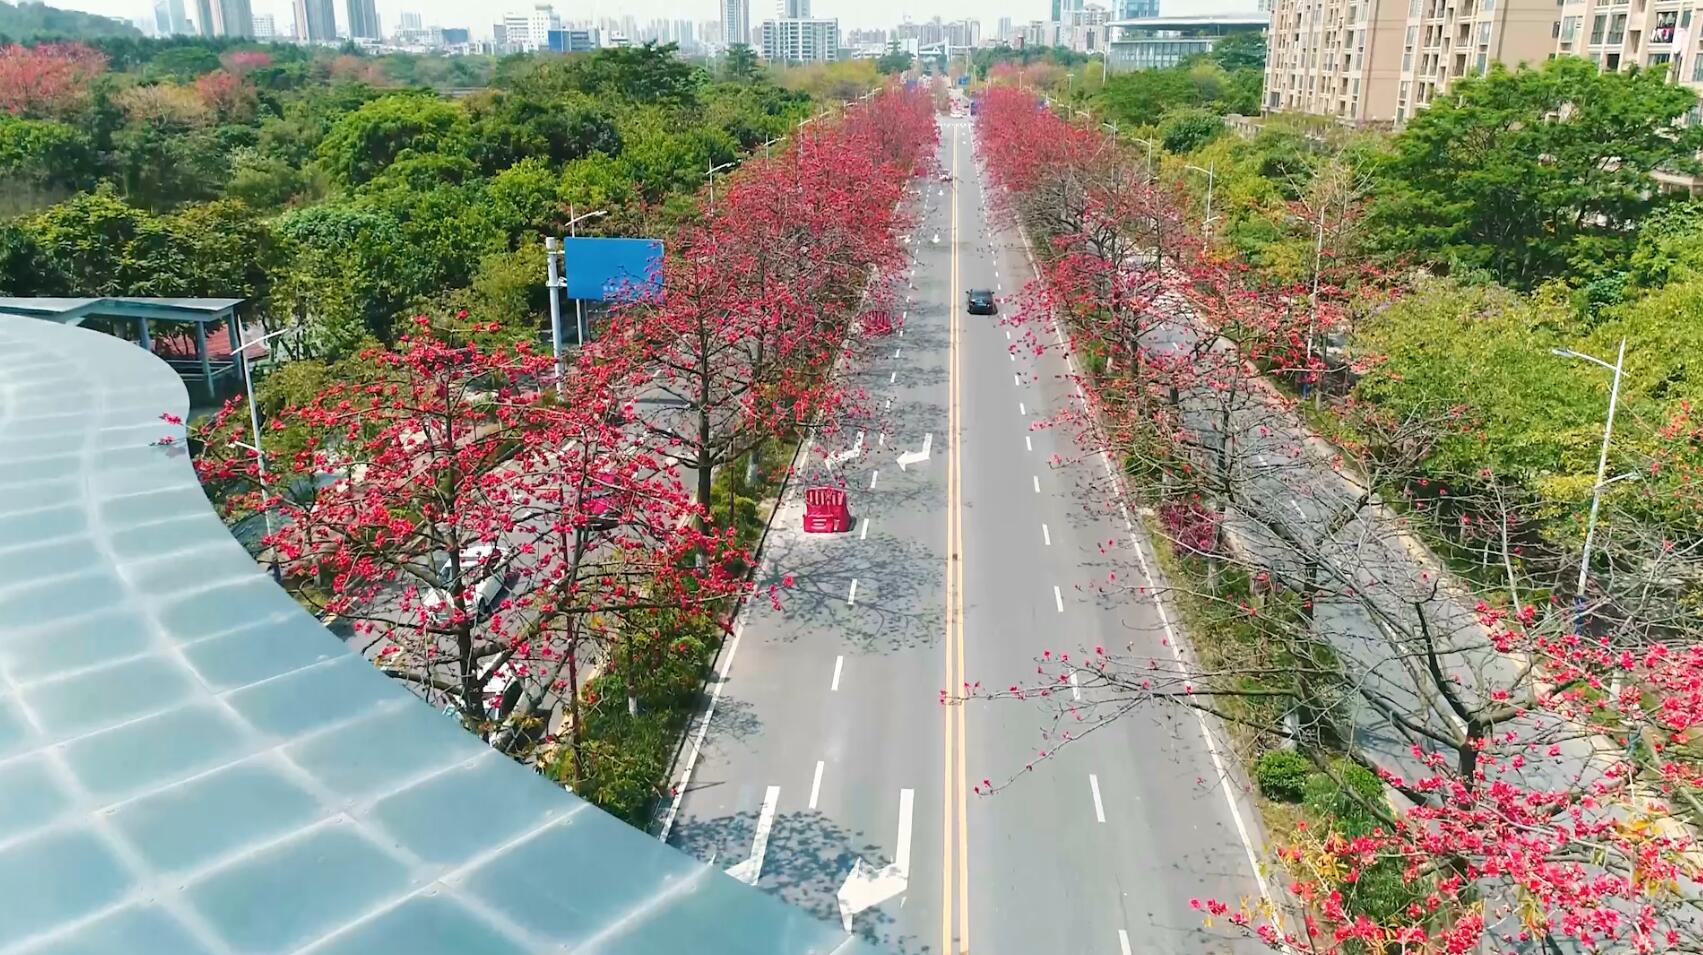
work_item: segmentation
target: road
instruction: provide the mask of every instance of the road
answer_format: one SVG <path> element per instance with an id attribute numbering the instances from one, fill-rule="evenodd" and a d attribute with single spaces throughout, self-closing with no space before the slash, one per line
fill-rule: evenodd
<path id="1" fill-rule="evenodd" d="M 1041 737 L 1052 709 L 1020 701 L 942 703 L 942 691 L 971 683 L 999 686 L 1032 680 L 1038 654 L 1107 645 L 1162 656 L 1178 644 L 1158 606 L 1096 583 L 1142 574 L 1126 519 L 1082 497 L 1080 476 L 1050 462 L 1071 455 L 1071 435 L 1035 427 L 1075 399 L 1063 351 L 1021 355 L 1001 318 L 964 314 L 964 291 L 984 287 L 1009 296 L 1030 276 L 1020 238 L 989 226 L 968 119 L 942 119 L 940 163 L 955 180 L 927 185 L 912 243 L 917 259 L 902 330 L 850 373 L 883 414 L 862 455 L 841 465 L 857 521 L 849 535 L 803 535 L 797 487 L 784 501 L 765 552 L 764 578 L 793 581 L 778 610 L 755 601 L 718 662 L 709 719 L 688 740 L 689 777 L 664 822 L 668 841 L 827 919 L 842 918 L 841 896 L 853 905 L 853 931 L 898 952 L 1087 953 L 1252 951 L 1258 946 L 1202 924 L 1191 897 L 1253 898 L 1263 890 L 1253 864 L 1256 820 L 1194 714 L 1171 707 L 1139 711 L 1022 772 L 1051 743 Z M 999 790 L 988 796 L 973 791 L 986 778 Z"/>

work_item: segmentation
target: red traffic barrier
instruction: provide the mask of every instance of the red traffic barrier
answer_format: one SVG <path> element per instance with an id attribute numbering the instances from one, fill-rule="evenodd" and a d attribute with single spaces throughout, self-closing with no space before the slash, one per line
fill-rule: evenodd
<path id="1" fill-rule="evenodd" d="M 805 533 L 842 533 L 850 530 L 852 521 L 845 490 L 833 487 L 811 487 L 805 491 L 806 508 L 803 521 Z"/>

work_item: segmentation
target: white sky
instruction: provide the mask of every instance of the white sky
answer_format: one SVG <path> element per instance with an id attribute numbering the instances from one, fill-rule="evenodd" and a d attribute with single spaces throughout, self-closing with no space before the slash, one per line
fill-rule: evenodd
<path id="1" fill-rule="evenodd" d="M 907 17 L 922 22 L 938 15 L 946 20 L 973 18 L 981 20 L 984 33 L 992 33 L 1002 15 L 1020 23 L 1049 16 L 1051 0 L 930 0 L 925 4 L 912 0 L 812 0 L 813 16 L 839 18 L 842 30 L 874 27 L 889 28 Z M 387 33 L 395 26 L 402 11 L 421 13 L 427 25 L 471 28 L 475 36 L 489 36 L 491 23 L 505 11 L 530 9 L 533 3 L 550 0 L 495 0 L 479 4 L 465 0 L 377 0 L 381 24 Z M 556 11 L 565 20 L 616 18 L 630 13 L 641 23 L 653 18 L 692 19 L 701 23 L 719 19 L 719 2 L 707 0 L 553 0 Z M 50 5 L 129 19 L 152 16 L 152 0 L 48 0 Z M 1253 11 L 1256 0 L 1160 0 L 1162 16 Z M 272 13 L 281 32 L 293 21 L 291 0 L 251 0 L 254 13 Z M 770 17 L 771 0 L 751 0 L 753 24 Z M 333 0 L 340 28 L 346 26 L 345 0 Z M 194 0 L 185 0 L 186 10 L 194 17 Z M 1090 0 L 1110 7 L 1112 0 Z"/>

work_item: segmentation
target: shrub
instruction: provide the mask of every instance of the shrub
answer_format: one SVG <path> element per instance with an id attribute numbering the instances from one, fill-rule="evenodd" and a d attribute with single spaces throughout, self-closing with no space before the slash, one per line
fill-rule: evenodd
<path id="1" fill-rule="evenodd" d="M 1260 790 L 1267 798 L 1283 802 L 1296 803 L 1301 802 L 1306 792 L 1308 777 L 1312 772 L 1312 764 L 1306 757 L 1293 750 L 1280 749 L 1268 751 L 1261 755 L 1255 767 L 1255 777 Z"/>
<path id="2" fill-rule="evenodd" d="M 1332 828 L 1346 836 L 1364 835 L 1380 823 L 1368 807 L 1384 805 L 1384 785 L 1373 773 L 1357 764 L 1343 761 L 1335 765 L 1336 778 L 1323 773 L 1314 773 L 1306 780 L 1304 798 L 1308 811 L 1315 816 L 1329 821 Z"/>

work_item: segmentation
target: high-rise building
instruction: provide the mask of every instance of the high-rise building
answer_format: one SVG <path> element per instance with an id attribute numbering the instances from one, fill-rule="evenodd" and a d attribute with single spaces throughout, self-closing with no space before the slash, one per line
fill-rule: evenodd
<path id="1" fill-rule="evenodd" d="M 278 36 L 275 27 L 275 22 L 273 14 L 253 14 L 252 19 L 254 38 L 260 40 L 271 40 Z"/>
<path id="2" fill-rule="evenodd" d="M 499 45 L 512 52 L 530 52 L 549 48 L 549 31 L 562 27 L 552 7 L 547 4 L 539 4 L 528 11 L 507 14 L 503 20 L 504 36 L 498 40 Z"/>
<path id="3" fill-rule="evenodd" d="M 750 0 L 721 0 L 721 7 L 723 34 L 723 47 L 750 43 L 751 32 L 750 9 Z"/>
<path id="4" fill-rule="evenodd" d="M 1117 0 L 1116 13 L 1116 19 L 1148 19 L 1160 16 L 1158 0 Z M 1261 0 L 1262 3 L 1269 0 Z"/>
<path id="5" fill-rule="evenodd" d="M 981 28 L 980 21 L 971 19 L 953 21 L 944 25 L 944 42 L 949 46 L 955 48 L 972 48 L 979 45 L 981 37 Z"/>
<path id="6" fill-rule="evenodd" d="M 295 35 L 297 39 L 311 43 L 334 43 L 337 38 L 335 15 L 331 0 L 294 0 Z"/>
<path id="7" fill-rule="evenodd" d="M 786 18 L 764 21 L 761 30 L 761 56 L 770 62 L 792 63 L 829 62 L 838 58 L 839 34 L 837 19 Z"/>
<path id="8" fill-rule="evenodd" d="M 441 33 L 441 41 L 444 45 L 454 47 L 467 45 L 471 42 L 470 29 L 464 28 L 442 28 Z"/>
<path id="9" fill-rule="evenodd" d="M 404 11 L 399 14 L 399 28 L 403 30 L 411 30 L 415 31 L 423 29 L 423 19 L 421 14 L 417 12 L 408 12 Z"/>
<path id="10" fill-rule="evenodd" d="M 189 35 L 193 33 L 193 28 L 186 13 L 183 0 L 155 0 L 153 21 L 156 34 L 163 37 L 178 35 Z"/>
<path id="11" fill-rule="evenodd" d="M 1010 16 L 999 17 L 997 24 L 997 41 L 1003 43 L 1009 43 L 1011 39 L 1013 30 L 1013 22 Z"/>
<path id="12" fill-rule="evenodd" d="M 1275 0 L 1271 15 L 1263 108 L 1268 111 L 1294 111 L 1330 116 L 1357 124 L 1401 124 L 1442 94 L 1456 77 L 1483 73 L 1491 62 L 1539 62 L 1555 52 L 1562 30 L 1554 0 L 1352 0 Z"/>
<path id="13" fill-rule="evenodd" d="M 375 0 L 347 0 L 346 7 L 350 37 L 357 39 L 371 39 L 376 40 L 381 38 L 380 24 L 376 8 Z"/>
<path id="14" fill-rule="evenodd" d="M 197 28 L 202 37 L 253 37 L 254 33 L 250 0 L 197 0 Z"/>
<path id="15" fill-rule="evenodd" d="M 549 29 L 547 36 L 547 49 L 553 52 L 564 53 L 591 52 L 600 47 L 600 32 L 595 28 Z"/>
<path id="16" fill-rule="evenodd" d="M 810 0 L 776 0 L 776 19 L 809 19 L 811 15 Z"/>

